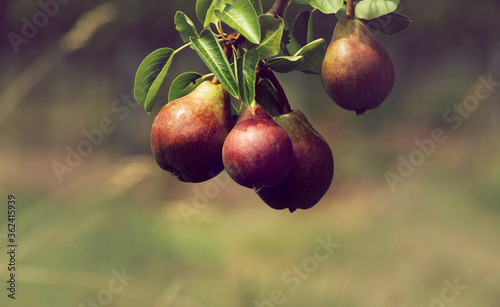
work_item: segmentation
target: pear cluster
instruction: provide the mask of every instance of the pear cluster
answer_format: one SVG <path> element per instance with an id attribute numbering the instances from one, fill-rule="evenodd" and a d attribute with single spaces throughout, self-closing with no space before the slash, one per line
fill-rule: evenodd
<path id="1" fill-rule="evenodd" d="M 156 161 L 160 167 L 185 182 L 201 182 L 217 176 L 224 168 L 234 181 L 245 187 L 254 189 L 258 196 L 270 207 L 279 210 L 288 208 L 291 213 L 297 209 L 308 209 L 317 204 L 330 187 L 333 178 L 334 168 L 333 156 L 330 147 L 324 139 L 312 126 L 301 111 L 295 110 L 274 118 L 261 106 L 255 102 L 243 111 L 237 122 L 232 121 L 230 96 L 222 85 L 205 81 L 189 94 L 169 103 L 162 108 L 154 120 L 151 131 L 151 148 Z"/>

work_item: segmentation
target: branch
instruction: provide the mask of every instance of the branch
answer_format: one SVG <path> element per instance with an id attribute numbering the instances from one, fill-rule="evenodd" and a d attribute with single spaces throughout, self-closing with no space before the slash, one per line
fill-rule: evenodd
<path id="1" fill-rule="evenodd" d="M 269 10 L 266 14 L 275 15 L 279 16 L 283 18 L 284 12 L 286 8 L 288 1 L 289 0 L 276 0 L 272 7 Z"/>

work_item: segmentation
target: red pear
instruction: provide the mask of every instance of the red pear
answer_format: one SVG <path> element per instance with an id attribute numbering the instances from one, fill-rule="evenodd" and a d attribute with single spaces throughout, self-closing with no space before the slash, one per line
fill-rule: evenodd
<path id="1" fill-rule="evenodd" d="M 246 109 L 240 117 L 234 128 L 229 134 L 224 142 L 223 151 L 223 161 L 225 168 L 230 176 L 239 184 L 257 191 L 264 187 L 276 185 L 286 176 L 292 166 L 293 158 L 293 149 L 291 141 L 288 135 L 261 106 L 255 105 Z"/>
<path id="2" fill-rule="evenodd" d="M 171 173 L 181 181 L 188 182 L 201 182 L 216 176 L 223 170 L 222 153 L 222 147 L 226 137 L 234 125 L 231 113 L 231 105 L 229 93 L 221 84 L 215 84 L 206 80 L 189 94 L 165 105 L 156 116 L 151 129 L 151 148 L 156 161 L 161 168 Z"/>

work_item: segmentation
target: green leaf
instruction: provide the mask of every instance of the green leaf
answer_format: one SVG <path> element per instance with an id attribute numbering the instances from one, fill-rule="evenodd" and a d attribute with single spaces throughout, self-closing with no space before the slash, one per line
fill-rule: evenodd
<path id="1" fill-rule="evenodd" d="M 231 0 L 226 3 L 223 10 L 216 10 L 215 14 L 218 18 L 244 36 L 246 39 L 255 44 L 259 44 L 261 39 L 261 33 L 258 16 L 250 0 Z"/>
<path id="2" fill-rule="evenodd" d="M 409 17 L 402 14 L 396 13 L 392 13 L 385 15 L 378 18 L 367 21 L 368 20 L 359 19 L 369 27 L 373 29 L 377 30 L 389 36 L 396 34 L 403 31 L 407 29 L 413 21 Z"/>
<path id="3" fill-rule="evenodd" d="M 256 101 L 263 107 L 264 107 L 269 114 L 274 117 L 281 115 L 280 108 L 281 110 L 281 101 L 278 94 L 276 90 L 268 79 L 262 79 L 257 86 L 256 93 Z"/>
<path id="4" fill-rule="evenodd" d="M 211 71 L 216 76 L 219 81 L 228 91 L 234 98 L 239 98 L 238 87 L 233 70 L 232 70 L 227 58 L 221 46 L 210 29 L 204 29 L 200 34 L 199 38 L 190 37 L 193 47 L 197 52 L 200 57 Z"/>
<path id="5" fill-rule="evenodd" d="M 347 12 L 347 6 L 345 4 L 336 12 L 338 13 L 335 13 L 337 19 L 340 20 L 344 18 L 346 16 Z"/>
<path id="6" fill-rule="evenodd" d="M 312 7 L 317 9 L 326 14 L 336 13 L 342 6 L 343 4 L 343 0 L 307 0 L 307 1 Z"/>
<path id="7" fill-rule="evenodd" d="M 320 38 L 308 44 L 295 53 L 294 56 L 304 56 L 304 63 L 301 65 L 295 68 L 295 70 L 307 70 L 311 69 L 323 59 L 324 52 L 326 47 L 326 43 L 324 39 Z"/>
<path id="8" fill-rule="evenodd" d="M 149 112 L 154 104 L 159 88 L 165 77 L 173 58 L 174 50 L 170 48 L 161 48 L 154 51 L 145 58 L 140 65 L 136 73 L 134 84 L 134 95 L 139 105 L 145 106 L 147 112 Z"/>
<path id="9" fill-rule="evenodd" d="M 312 29 L 309 24 L 312 24 L 312 15 L 310 11 L 302 11 L 295 19 L 292 28 L 292 34 L 300 45 L 304 46 L 312 40 Z"/>
<path id="10" fill-rule="evenodd" d="M 251 49 L 242 56 L 237 60 L 237 70 L 240 93 L 240 96 L 243 103 L 247 106 L 251 104 L 254 99 L 255 95 L 255 82 L 256 68 L 259 61 L 259 51 L 256 49 Z"/>
<path id="11" fill-rule="evenodd" d="M 252 5 L 254 8 L 258 16 L 262 15 L 263 14 L 263 10 L 261 0 L 250 0 Z"/>
<path id="12" fill-rule="evenodd" d="M 194 72 L 185 72 L 177 77 L 172 83 L 169 90 L 168 98 L 168 102 L 175 100 L 188 94 L 198 86 L 203 80 L 201 74 Z"/>
<path id="13" fill-rule="evenodd" d="M 211 23 L 215 23 L 217 20 L 216 16 L 214 15 L 214 11 L 218 9 L 222 9 L 225 3 L 221 0 L 197 0 L 195 10 L 196 10 L 196 14 L 198 18 L 203 25 L 204 28 L 207 28 Z"/>
<path id="14" fill-rule="evenodd" d="M 355 16 L 361 19 L 371 20 L 381 16 L 385 15 L 394 11 L 398 8 L 399 0 L 363 0 L 358 3 L 355 7 Z"/>
<path id="15" fill-rule="evenodd" d="M 294 54 L 303 47 L 297 40 L 289 30 L 286 30 L 284 31 L 288 38 L 287 43 L 283 51 L 284 54 L 287 55 L 292 55 Z"/>
<path id="16" fill-rule="evenodd" d="M 183 41 L 184 43 L 189 42 L 189 36 L 198 37 L 198 34 L 194 25 L 192 21 L 183 12 L 179 11 L 175 14 L 174 21 L 176 28 L 180 34 Z"/>
<path id="17" fill-rule="evenodd" d="M 280 49 L 280 43 L 282 38 L 284 26 L 284 22 L 282 18 L 278 16 L 276 19 L 273 15 L 260 15 L 259 20 L 261 31 L 261 41 L 260 45 L 251 45 L 252 48 L 258 48 L 260 55 L 260 60 L 273 56 L 279 53 Z"/>
<path id="18" fill-rule="evenodd" d="M 196 9 L 196 14 L 198 18 L 202 25 L 204 24 L 207 14 L 208 11 L 213 1 L 214 0 L 197 0 L 196 2 L 195 11 Z"/>
<path id="19" fill-rule="evenodd" d="M 300 55 L 298 56 L 282 56 L 274 58 L 267 62 L 267 64 L 271 69 L 280 73 L 286 73 L 290 72 L 294 70 L 301 65 L 304 64 L 304 56 Z"/>

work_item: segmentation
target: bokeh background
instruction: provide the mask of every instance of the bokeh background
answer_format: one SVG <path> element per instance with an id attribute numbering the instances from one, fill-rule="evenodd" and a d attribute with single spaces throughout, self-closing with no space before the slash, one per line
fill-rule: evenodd
<path id="1" fill-rule="evenodd" d="M 161 103 L 149 115 L 133 103 L 133 80 L 140 61 L 154 49 L 166 46 L 176 48 L 183 44 L 172 23 L 175 12 L 182 9 L 201 28 L 194 13 L 194 1 L 65 1 L 48 20 L 38 19 L 39 26 L 29 39 L 14 47 L 9 40 L 9 33 L 21 35 L 24 25 L 43 10 L 35 0 L 0 1 L 1 21 L 0 68 L 0 246 L 1 306 L 269 306 L 500 306 L 500 141 L 500 86 L 476 92 L 482 78 L 500 82 L 500 3 L 496 1 L 402 1 L 400 11 L 415 20 L 408 30 L 390 38 L 376 33 L 377 39 L 388 49 L 396 69 L 397 79 L 390 97 L 378 108 L 361 117 L 337 107 L 325 94 L 318 76 L 295 73 L 278 75 L 294 108 L 300 108 L 331 146 L 335 160 L 335 178 L 329 191 L 318 205 L 310 210 L 291 213 L 270 209 L 251 191 L 235 184 L 223 173 L 213 181 L 197 184 L 181 183 L 157 167 L 149 150 L 149 128 Z M 10 193 L 17 196 L 17 300 L 7 299 L 7 197 Z M 187 49 L 175 59 L 166 82 L 167 89 L 174 77 L 185 71 L 209 72 L 193 51 Z M 434 129 L 443 129 L 446 139 L 420 161 L 416 142 L 431 139 Z M 315 35 L 329 41 L 337 18 L 316 12 Z M 110 127 L 90 148 L 81 144 L 87 139 L 82 131 L 95 132 L 104 120 Z M 67 163 L 68 152 L 80 148 L 86 155 Z M 404 174 L 391 188 L 386 174 Z M 418 162 L 412 171 L 400 166 L 402 160 Z M 290 8 L 288 18 L 307 7 L 295 5 Z M 53 165 L 69 166 L 58 178 Z M 263 0 L 265 10 L 273 1 Z"/>

